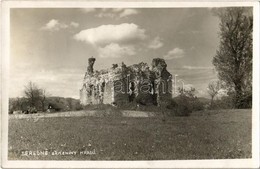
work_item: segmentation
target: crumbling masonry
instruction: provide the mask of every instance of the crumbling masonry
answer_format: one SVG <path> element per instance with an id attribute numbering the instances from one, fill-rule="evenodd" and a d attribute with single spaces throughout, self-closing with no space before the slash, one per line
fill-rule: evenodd
<path id="1" fill-rule="evenodd" d="M 149 68 L 148 64 L 143 62 L 129 66 L 126 66 L 123 62 L 120 67 L 118 64 L 113 64 L 112 68 L 98 71 L 94 71 L 93 67 L 96 60 L 94 57 L 90 58 L 89 57 L 87 71 L 84 77 L 82 89 L 80 91 L 80 101 L 82 105 L 97 104 L 113 104 L 120 105 L 135 101 L 137 103 L 146 105 L 150 104 L 159 105 L 163 104 L 172 97 L 172 76 L 167 70 L 167 65 L 164 59 L 158 58 L 153 59 L 151 68 Z"/>

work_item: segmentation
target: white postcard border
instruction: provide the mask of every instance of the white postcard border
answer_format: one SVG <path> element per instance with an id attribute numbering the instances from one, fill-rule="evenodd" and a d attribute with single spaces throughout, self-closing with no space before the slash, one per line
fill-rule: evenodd
<path id="1" fill-rule="evenodd" d="M 83 2 L 81 1 L 39 1 L 4 1 L 2 4 L 2 41 L 1 45 L 2 49 L 2 68 L 1 66 L 2 72 L 1 78 L 2 82 L 1 88 L 2 94 L 2 105 L 1 109 L 2 115 L 2 155 L 2 167 L 9 168 L 89 168 L 212 168 L 210 167 L 219 168 L 254 168 L 259 167 L 259 90 L 259 2 L 207 2 L 203 1 L 199 2 L 180 2 L 138 1 L 127 2 L 117 1 L 102 2 L 98 1 Z M 9 76 L 10 32 L 10 8 L 45 8 L 49 7 L 54 8 L 80 8 L 87 7 L 91 8 L 96 7 L 114 8 L 118 7 L 145 8 L 151 7 L 160 8 L 167 8 L 174 7 L 172 8 L 185 7 L 230 7 L 233 6 L 241 6 L 254 7 L 253 55 L 253 85 L 252 132 L 252 159 L 210 160 L 170 160 L 160 161 L 162 160 L 154 161 L 32 161 L 12 161 L 7 159 L 8 147 L 8 80 Z"/>

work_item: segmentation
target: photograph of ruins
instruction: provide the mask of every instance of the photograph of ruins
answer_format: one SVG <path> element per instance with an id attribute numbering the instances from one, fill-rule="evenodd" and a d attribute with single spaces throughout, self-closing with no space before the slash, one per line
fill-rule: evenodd
<path id="1" fill-rule="evenodd" d="M 116 161 L 129 163 L 138 161 L 141 166 L 151 165 L 157 168 L 167 160 L 171 166 L 177 159 L 181 161 L 184 168 L 191 159 L 199 167 L 206 167 L 201 160 L 225 161 L 227 165 L 239 167 L 242 160 L 244 166 L 252 166 L 257 156 L 254 150 L 257 130 L 254 125 L 258 106 L 255 94 L 258 89 L 255 79 L 257 69 L 254 64 L 257 57 L 255 39 L 257 22 L 255 13 L 258 9 L 253 2 L 246 5 L 236 3 L 235 6 L 216 5 L 208 6 L 202 5 L 195 8 L 191 6 L 176 7 L 171 2 L 168 7 L 157 5 L 151 7 L 145 4 L 113 6 L 95 7 L 95 4 L 78 6 L 42 6 L 32 7 L 6 6 L 7 16 L 3 16 L 11 23 L 4 26 L 8 39 L 8 46 L 3 50 L 7 52 L 3 79 L 9 79 L 4 84 L 3 96 L 9 96 L 3 100 L 3 112 L 6 119 L 4 124 L 8 131 L 5 136 L 6 140 L 5 158 L 10 167 L 17 161 L 22 161 L 25 168 L 27 163 L 41 161 L 38 166 L 44 167 L 44 162 L 50 162 L 48 166 L 57 167 L 52 161 L 62 166 L 65 161 L 73 162 L 79 161 L 86 165 L 98 161 L 104 168 L 103 163 Z M 237 160 L 236 164 L 231 160 Z"/>

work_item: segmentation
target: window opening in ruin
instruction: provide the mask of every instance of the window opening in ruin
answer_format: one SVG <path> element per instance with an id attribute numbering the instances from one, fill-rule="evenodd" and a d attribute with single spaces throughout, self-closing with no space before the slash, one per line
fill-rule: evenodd
<path id="1" fill-rule="evenodd" d="M 98 87 L 93 86 L 94 97 L 98 97 L 98 91 L 99 93 L 98 88 Z"/>
<path id="2" fill-rule="evenodd" d="M 105 86 L 105 82 L 103 82 L 101 86 L 101 92 L 104 92 Z"/>
<path id="3" fill-rule="evenodd" d="M 87 91 L 88 96 L 92 96 L 92 93 L 93 85 L 89 85 L 89 87 Z"/>
<path id="4" fill-rule="evenodd" d="M 155 93 L 155 89 L 154 88 L 155 84 L 153 80 L 150 84 L 150 93 L 153 94 Z"/>
<path id="5" fill-rule="evenodd" d="M 129 91 L 130 89 L 129 94 L 129 102 L 133 102 L 135 97 L 135 92 L 134 94 L 135 88 L 135 84 L 136 83 L 132 82 L 130 84 Z"/>

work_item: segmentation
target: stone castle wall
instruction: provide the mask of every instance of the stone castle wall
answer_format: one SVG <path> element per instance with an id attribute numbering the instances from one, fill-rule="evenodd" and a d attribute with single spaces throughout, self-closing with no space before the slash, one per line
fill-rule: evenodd
<path id="1" fill-rule="evenodd" d="M 82 105 L 95 104 L 115 104 L 119 105 L 124 104 L 131 102 L 137 101 L 144 104 L 162 104 L 164 100 L 169 100 L 172 96 L 171 92 L 172 88 L 171 74 L 166 69 L 167 65 L 163 59 L 158 58 L 153 60 L 152 65 L 150 69 L 146 63 L 141 63 L 129 66 L 127 67 L 123 62 L 120 68 L 116 63 L 111 69 L 98 71 L 94 71 L 93 67 L 95 60 L 94 58 L 89 58 L 89 65 L 83 81 L 83 85 L 80 91 L 80 100 Z"/>

